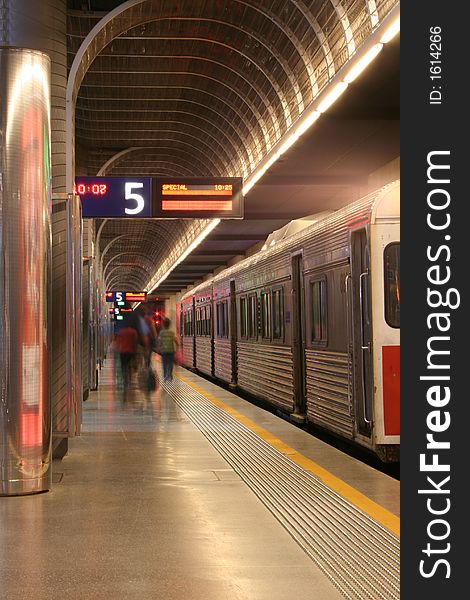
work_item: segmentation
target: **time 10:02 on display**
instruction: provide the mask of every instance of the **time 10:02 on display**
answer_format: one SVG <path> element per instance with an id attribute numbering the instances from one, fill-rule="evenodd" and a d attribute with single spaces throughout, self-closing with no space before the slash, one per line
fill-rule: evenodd
<path id="1" fill-rule="evenodd" d="M 80 183 L 75 186 L 75 192 L 80 195 L 89 194 L 97 195 L 101 195 L 101 196 L 106 194 L 108 190 L 108 184 L 103 183 L 88 184 Z"/>

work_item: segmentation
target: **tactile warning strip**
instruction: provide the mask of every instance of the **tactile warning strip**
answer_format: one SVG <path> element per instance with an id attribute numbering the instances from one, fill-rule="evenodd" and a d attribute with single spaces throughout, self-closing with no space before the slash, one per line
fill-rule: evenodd
<path id="1" fill-rule="evenodd" d="M 178 405 L 279 521 L 347 599 L 399 600 L 399 541 L 397 537 L 334 491 L 312 474 L 294 463 L 241 423 L 184 382 L 176 380 L 161 383 Z"/>

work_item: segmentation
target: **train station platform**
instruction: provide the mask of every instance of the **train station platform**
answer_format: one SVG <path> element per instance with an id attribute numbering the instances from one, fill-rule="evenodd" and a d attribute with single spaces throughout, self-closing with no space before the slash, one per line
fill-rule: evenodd
<path id="1" fill-rule="evenodd" d="M 174 381 L 162 383 L 156 391 L 146 394 L 135 387 L 124 402 L 115 363 L 111 356 L 101 372 L 99 389 L 84 403 L 83 434 L 71 440 L 69 455 L 54 464 L 53 491 L 34 496 L 4 498 L 0 506 L 2 516 L 0 578 L 4 600 L 121 599 L 261 600 L 366 598 L 399 599 L 399 483 L 320 441 L 300 429 L 184 369 L 176 368 Z"/>

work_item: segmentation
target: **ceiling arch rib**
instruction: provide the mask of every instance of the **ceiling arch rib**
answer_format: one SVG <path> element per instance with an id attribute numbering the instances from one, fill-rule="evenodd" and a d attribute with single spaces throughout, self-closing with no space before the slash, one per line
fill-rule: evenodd
<path id="1" fill-rule="evenodd" d="M 147 242 L 150 246 L 157 240 L 162 240 L 168 245 L 174 243 L 185 231 L 185 221 L 176 220 L 172 220 L 170 227 L 166 227 L 162 221 L 150 221 L 141 225 L 137 224 L 131 229 L 129 228 L 127 232 L 116 237 L 115 236 L 123 227 L 118 228 L 115 220 L 109 218 L 107 224 L 109 231 L 102 235 L 102 240 L 103 244 L 107 244 L 107 238 L 119 239 L 123 251 L 125 251 L 134 244 L 138 246 L 138 242 Z M 135 238 L 138 233 L 139 239 Z"/>
<path id="2" fill-rule="evenodd" d="M 135 270 L 132 274 L 128 274 L 122 279 L 122 275 L 118 275 L 108 282 L 106 286 L 109 291 L 145 291 L 145 278 L 142 278 L 135 274 Z"/>
<path id="3" fill-rule="evenodd" d="M 379 21 L 378 11 L 377 8 L 377 4 L 375 0 L 367 0 L 367 5 L 369 13 L 371 24 L 371 29 L 373 29 L 378 25 Z"/>
<path id="4" fill-rule="evenodd" d="M 155 161 L 152 167 L 145 167 L 145 165 L 139 166 L 139 172 L 142 176 L 165 177 L 179 177 L 183 176 L 192 177 L 194 172 L 190 169 L 186 169 L 180 165 L 172 163 L 169 161 Z M 136 170 L 135 166 L 130 167 L 120 167 L 119 171 L 123 177 L 124 176 L 135 174 Z M 171 165 L 174 165 L 173 169 Z"/>
<path id="5" fill-rule="evenodd" d="M 144 161 L 139 162 L 139 174 L 142 176 L 153 176 L 157 177 L 172 176 L 177 177 L 183 175 L 190 177 L 192 177 L 194 172 L 191 168 L 186 168 L 180 164 L 174 163 L 170 160 L 164 160 L 160 161 L 156 160 L 157 161 L 152 161 L 151 166 L 146 166 Z M 119 167 L 119 173 L 123 176 L 135 174 L 136 170 L 136 166 L 129 166 L 123 167 Z"/>
<path id="6" fill-rule="evenodd" d="M 106 241 L 106 244 L 103 250 L 100 254 L 101 261 L 103 261 L 105 256 L 111 247 L 111 246 L 117 242 L 122 238 L 125 237 L 125 234 L 122 234 L 118 236 L 113 236 L 110 241 Z M 110 220 L 105 220 L 108 221 Z"/>
<path id="7" fill-rule="evenodd" d="M 113 283 L 116 278 L 121 278 L 123 275 L 122 265 L 118 265 L 112 269 L 108 274 L 108 278 L 104 278 L 106 290 L 117 291 L 119 290 L 112 290 Z M 132 274 L 137 275 L 142 286 L 148 281 L 152 273 L 150 273 L 141 265 L 137 263 L 132 265 Z M 138 276 L 137 273 L 140 269 L 143 273 L 142 277 Z M 118 275 L 114 276 L 111 275 L 118 270 Z M 126 279 L 129 279 L 129 274 L 126 274 Z M 139 288 L 139 291 L 143 291 L 143 288 Z"/>
<path id="8" fill-rule="evenodd" d="M 145 268 L 148 275 L 151 275 L 155 265 L 148 257 L 149 256 L 129 251 L 126 251 L 115 254 L 107 263 L 103 271 L 103 276 L 102 274 L 104 280 L 111 275 L 111 272 L 113 272 L 114 268 L 119 268 L 119 266 L 115 267 L 112 267 L 109 272 L 108 269 L 116 260 L 124 256 L 130 256 L 135 257 L 139 260 L 139 264 L 140 268 Z M 146 267 L 140 266 L 146 263 Z"/>
<path id="9" fill-rule="evenodd" d="M 165 146 L 162 145 L 158 147 L 149 146 L 145 147 L 141 150 L 136 150 L 126 155 L 125 161 L 119 161 L 114 164 L 104 173 L 97 172 L 96 164 L 102 164 L 102 155 L 90 152 L 90 172 L 99 174 L 119 175 L 118 170 L 128 167 L 134 168 L 134 172 L 140 172 L 141 165 L 144 170 L 148 164 L 149 167 L 160 159 L 165 163 L 167 161 L 177 161 L 175 164 L 181 165 L 181 168 L 191 169 L 191 176 L 211 176 L 211 171 L 206 164 L 202 162 L 189 153 L 180 149 L 178 155 L 173 147 Z"/>
<path id="10" fill-rule="evenodd" d="M 150 161 L 154 162 L 153 157 L 164 157 L 166 156 L 179 161 L 183 165 L 187 165 L 192 171 L 193 176 L 211 176 L 211 171 L 206 163 L 203 163 L 201 159 L 194 157 L 190 152 L 179 150 L 182 154 L 176 154 L 174 147 L 168 147 L 163 145 L 155 148 L 151 146 L 145 148 L 145 151 L 139 152 L 135 151 L 135 157 L 132 155 L 127 157 L 127 164 L 134 164 L 140 168 L 141 164 L 145 163 L 145 158 L 140 159 L 140 154 L 142 154 L 146 157 L 148 157 Z M 122 164 L 117 162 L 107 174 L 111 174 L 118 175 L 118 172 L 122 166 Z"/>
<path id="11" fill-rule="evenodd" d="M 138 150 L 145 149 L 145 147 L 131 147 L 123 150 L 112 155 L 100 168 L 97 172 L 97 176 L 101 176 L 106 175 L 111 168 L 124 157 L 129 154 Z"/>
<path id="12" fill-rule="evenodd" d="M 349 19 L 347 10 L 343 7 L 340 0 L 329 0 L 333 6 L 343 30 L 344 39 L 346 40 L 346 47 L 349 59 L 352 56 L 355 50 L 355 43 L 353 34 Z"/>

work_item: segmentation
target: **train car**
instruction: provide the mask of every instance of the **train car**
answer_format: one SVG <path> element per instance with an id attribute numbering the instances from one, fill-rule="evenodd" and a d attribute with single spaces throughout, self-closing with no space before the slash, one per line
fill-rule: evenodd
<path id="1" fill-rule="evenodd" d="M 211 351 L 212 372 L 207 368 L 209 343 L 199 343 L 205 359 L 187 364 L 262 399 L 300 423 L 306 421 L 371 450 L 386 462 L 399 458 L 399 335 L 400 313 L 399 224 L 399 182 L 395 182 L 336 212 L 269 248 L 227 269 L 184 296 L 181 308 L 192 303 L 212 308 L 211 315 L 216 314 Z M 201 332 L 195 332 L 195 344 L 204 336 Z"/>

